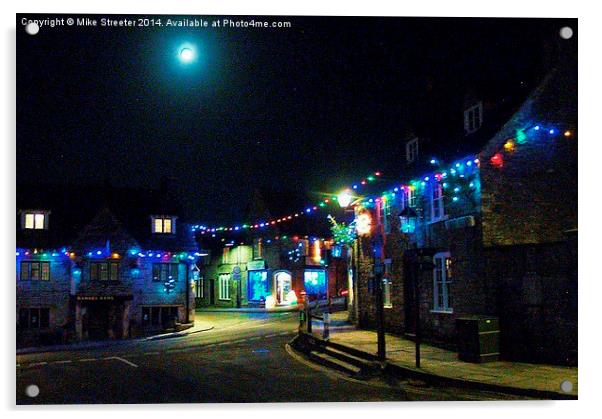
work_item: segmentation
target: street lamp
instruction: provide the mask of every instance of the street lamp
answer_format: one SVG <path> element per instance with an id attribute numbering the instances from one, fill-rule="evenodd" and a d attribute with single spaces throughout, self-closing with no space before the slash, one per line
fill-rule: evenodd
<path id="1" fill-rule="evenodd" d="M 341 208 L 347 208 L 351 203 L 353 199 L 353 197 L 349 189 L 343 191 L 337 196 L 337 200 Z"/>

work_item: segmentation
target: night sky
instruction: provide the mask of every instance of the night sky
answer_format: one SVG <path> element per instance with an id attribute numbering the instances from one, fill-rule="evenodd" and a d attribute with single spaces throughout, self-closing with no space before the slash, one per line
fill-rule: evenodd
<path id="1" fill-rule="evenodd" d="M 259 187 L 307 193 L 331 192 L 378 169 L 400 176 L 404 134 L 415 116 L 415 104 L 425 90 L 434 86 L 456 95 L 468 85 L 498 85 L 505 88 L 524 78 L 535 78 L 542 70 L 544 42 L 558 36 L 559 21 L 524 19 L 498 20 L 469 19 L 280 17 L 293 23 L 290 29 L 85 28 L 71 27 L 42 28 L 37 36 L 27 36 L 17 21 L 17 183 L 98 184 L 108 181 L 117 186 L 158 187 L 165 176 L 174 182 L 188 215 L 199 222 L 216 223 L 241 220 L 252 190 Z M 183 66 L 175 55 L 185 41 L 200 49 L 196 63 Z"/>

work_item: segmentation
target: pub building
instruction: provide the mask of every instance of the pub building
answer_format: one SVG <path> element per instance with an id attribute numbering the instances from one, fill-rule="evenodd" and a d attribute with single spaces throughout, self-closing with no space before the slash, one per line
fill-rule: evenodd
<path id="1" fill-rule="evenodd" d="M 178 215 L 177 207 L 166 189 L 150 190 L 103 187 L 62 188 L 24 185 L 17 188 L 17 249 L 16 253 L 17 311 L 17 346 L 62 343 L 73 341 L 129 338 L 184 327 L 194 322 L 194 278 L 198 273 L 197 263 L 202 254 L 198 250 L 189 226 Z"/>

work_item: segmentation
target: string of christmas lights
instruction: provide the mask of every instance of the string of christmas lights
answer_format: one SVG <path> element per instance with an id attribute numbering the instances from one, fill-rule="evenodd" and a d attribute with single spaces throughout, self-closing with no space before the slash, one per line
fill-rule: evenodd
<path id="1" fill-rule="evenodd" d="M 377 195 L 363 197 L 356 203 L 368 207 L 373 206 L 377 203 L 394 199 L 404 193 L 406 198 L 424 193 L 425 188 L 435 181 L 442 186 L 442 196 L 450 199 L 452 203 L 460 203 L 462 197 L 479 188 L 479 180 L 475 175 L 477 174 L 481 163 L 475 155 L 455 162 L 445 169 L 438 158 L 430 158 L 430 163 L 435 169 L 429 174 L 417 179 L 412 179 L 382 193 Z M 194 231 L 198 230 L 203 234 L 209 233 L 213 235 L 222 232 L 232 232 L 267 228 L 303 216 L 313 214 L 322 208 L 338 203 L 339 195 L 334 195 L 323 198 L 317 205 L 310 206 L 299 212 L 283 217 L 266 221 L 259 221 L 254 223 L 238 224 L 230 226 L 211 227 L 200 225 L 193 226 Z M 531 131 L 554 137 L 561 134 L 566 138 L 573 137 L 573 132 L 568 129 L 561 131 L 555 126 L 545 126 L 541 124 L 537 124 L 518 130 L 513 138 L 509 138 L 504 144 L 501 150 L 494 154 L 489 161 L 491 165 L 497 168 L 503 167 L 505 154 L 515 153 L 517 147 L 527 142 L 528 138 L 527 132 Z M 358 198 L 360 190 L 382 176 L 381 172 L 377 171 L 344 189 L 349 199 Z"/>
<path id="2" fill-rule="evenodd" d="M 43 258 L 60 258 L 75 259 L 79 257 L 83 257 L 101 259 L 120 259 L 124 257 L 149 258 L 154 258 L 164 260 L 171 260 L 175 259 L 184 260 L 195 260 L 199 257 L 208 255 L 207 253 L 197 252 L 182 252 L 160 251 L 142 251 L 138 249 L 130 249 L 126 254 L 122 254 L 115 252 L 109 252 L 105 249 L 101 249 L 93 251 L 89 251 L 83 254 L 78 254 L 64 247 L 60 250 L 28 249 L 17 248 L 16 253 L 16 257 L 21 258 L 31 258 L 36 257 Z"/>
<path id="3" fill-rule="evenodd" d="M 234 225 L 224 226 L 209 226 L 198 224 L 191 227 L 192 231 L 198 231 L 202 234 L 206 234 L 226 232 L 235 232 L 259 229 L 264 229 L 282 223 L 288 222 L 297 218 L 304 216 L 312 215 L 321 209 L 331 205 L 338 205 L 338 195 L 332 195 L 324 198 L 319 202 L 314 205 L 311 205 L 297 212 L 281 217 L 268 220 L 260 220 L 249 223 L 238 223 Z M 377 180 L 383 174 L 379 171 L 373 172 L 373 174 L 361 179 L 359 182 L 353 184 L 352 187 L 355 190 L 361 189 L 362 186 L 365 186 Z"/>

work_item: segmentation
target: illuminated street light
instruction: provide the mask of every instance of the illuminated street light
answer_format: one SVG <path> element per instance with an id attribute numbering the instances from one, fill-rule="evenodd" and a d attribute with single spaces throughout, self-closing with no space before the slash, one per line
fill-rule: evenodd
<path id="1" fill-rule="evenodd" d="M 337 196 L 337 200 L 339 204 L 342 208 L 344 208 L 348 207 L 351 203 L 353 199 L 353 197 L 350 192 L 349 190 L 346 190 L 342 192 Z"/>

